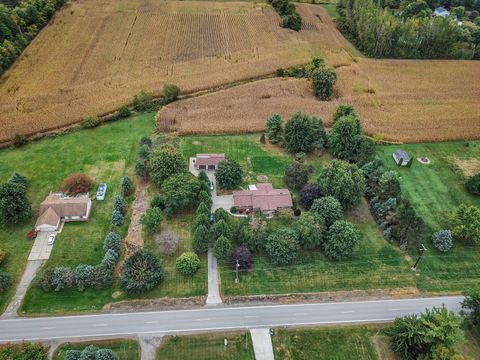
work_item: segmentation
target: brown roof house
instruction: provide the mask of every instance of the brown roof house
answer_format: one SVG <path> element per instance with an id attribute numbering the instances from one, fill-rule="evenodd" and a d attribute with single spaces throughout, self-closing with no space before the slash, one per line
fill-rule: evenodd
<path id="1" fill-rule="evenodd" d="M 195 159 L 194 160 L 195 168 L 198 170 L 216 170 L 217 168 L 219 163 L 225 159 L 225 155 L 223 154 L 197 154 Z"/>
<path id="2" fill-rule="evenodd" d="M 273 215 L 274 212 L 283 209 L 292 207 L 292 198 L 288 189 L 274 189 L 271 183 L 260 183 L 255 185 L 249 185 L 249 190 L 235 191 L 233 193 L 234 207 L 236 207 L 238 213 L 242 213 L 260 211 L 267 215 Z"/>
<path id="3" fill-rule="evenodd" d="M 36 223 L 35 228 L 38 231 L 55 231 L 59 230 L 62 222 L 77 221 L 87 221 L 90 214 L 92 204 L 91 200 L 88 196 L 88 194 L 80 195 L 73 197 L 67 196 L 62 193 L 50 193 L 40 206 L 39 216 Z"/>

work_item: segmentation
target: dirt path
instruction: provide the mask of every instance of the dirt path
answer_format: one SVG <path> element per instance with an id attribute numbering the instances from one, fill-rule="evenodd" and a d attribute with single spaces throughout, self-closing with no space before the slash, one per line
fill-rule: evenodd
<path id="1" fill-rule="evenodd" d="M 125 239 L 125 251 L 126 249 L 125 258 L 143 247 L 142 228 L 140 221 L 141 216 L 147 209 L 149 205 L 148 196 L 148 188 L 150 183 L 141 181 L 137 186 L 135 195 L 135 199 L 132 205 L 132 214 L 127 236 Z"/>

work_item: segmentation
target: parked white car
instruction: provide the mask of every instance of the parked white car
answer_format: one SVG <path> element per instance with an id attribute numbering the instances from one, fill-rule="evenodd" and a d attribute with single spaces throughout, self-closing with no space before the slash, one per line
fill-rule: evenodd
<path id="1" fill-rule="evenodd" d="M 56 235 L 55 234 L 51 234 L 48 239 L 47 244 L 48 246 L 52 246 L 54 244 L 56 237 Z"/>

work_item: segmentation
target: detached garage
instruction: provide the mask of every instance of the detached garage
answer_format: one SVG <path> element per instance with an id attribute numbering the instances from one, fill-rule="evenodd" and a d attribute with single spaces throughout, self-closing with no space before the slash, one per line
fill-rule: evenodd
<path id="1" fill-rule="evenodd" d="M 219 163 L 225 159 L 225 155 L 223 154 L 197 154 L 194 160 L 196 170 L 216 170 L 218 166 Z"/>

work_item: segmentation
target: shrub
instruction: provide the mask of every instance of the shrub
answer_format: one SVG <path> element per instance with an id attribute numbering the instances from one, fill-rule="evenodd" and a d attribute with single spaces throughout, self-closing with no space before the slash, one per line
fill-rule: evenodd
<path id="1" fill-rule="evenodd" d="M 300 189 L 307 183 L 309 175 L 309 171 L 306 166 L 298 162 L 294 162 L 287 166 L 284 175 L 284 181 L 287 185 L 289 187 L 296 190 Z"/>
<path id="2" fill-rule="evenodd" d="M 16 172 L 10 177 L 9 182 L 18 186 L 22 186 L 26 188 L 28 187 L 29 183 L 28 179 L 24 176 L 20 174 L 17 172 Z"/>
<path id="3" fill-rule="evenodd" d="M 402 199 L 394 214 L 392 221 L 392 237 L 399 243 L 401 248 L 404 249 L 408 248 L 423 230 L 424 226 L 424 223 L 422 218 L 418 216 L 415 210 L 408 199 Z"/>
<path id="4" fill-rule="evenodd" d="M 131 114 L 131 112 L 127 105 L 122 105 L 119 109 L 117 113 L 119 118 L 126 118 L 130 116 Z"/>
<path id="5" fill-rule="evenodd" d="M 119 256 L 118 253 L 110 249 L 105 253 L 105 254 L 102 260 L 101 265 L 103 267 L 108 270 L 113 271 L 117 262 Z"/>
<path id="6" fill-rule="evenodd" d="M 341 219 L 343 215 L 342 207 L 339 201 L 335 197 L 331 196 L 327 196 L 315 200 L 309 211 L 315 213 L 323 218 L 325 222 L 325 226 L 328 228 L 336 221 Z"/>
<path id="7" fill-rule="evenodd" d="M 282 68 L 278 68 L 275 73 L 277 77 L 284 77 L 285 75 L 285 70 Z"/>
<path id="8" fill-rule="evenodd" d="M 223 260 L 228 258 L 232 255 L 233 247 L 231 242 L 226 236 L 222 235 L 216 239 L 213 248 L 214 254 L 218 259 Z"/>
<path id="9" fill-rule="evenodd" d="M 333 90 L 337 77 L 336 71 L 332 68 L 325 67 L 321 67 L 314 70 L 312 74 L 312 89 L 313 95 L 321 100 L 326 101 L 333 99 L 334 94 Z"/>
<path id="10" fill-rule="evenodd" d="M 88 117 L 84 119 L 81 123 L 81 126 L 84 128 L 92 128 L 97 127 L 100 123 L 100 119 L 97 117 L 95 117 L 91 116 L 93 117 Z"/>
<path id="11" fill-rule="evenodd" d="M 147 136 L 143 136 L 140 140 L 140 146 L 147 145 L 148 147 L 152 147 L 153 143 L 151 138 Z"/>
<path id="12" fill-rule="evenodd" d="M 203 190 L 198 194 L 198 199 L 200 203 L 204 203 L 205 204 L 207 208 L 211 208 L 211 207 L 213 203 L 210 193 Z"/>
<path id="13" fill-rule="evenodd" d="M 27 238 L 30 240 L 34 240 L 37 236 L 37 231 L 34 229 L 27 231 Z"/>
<path id="14" fill-rule="evenodd" d="M 314 201 L 315 200 L 321 197 L 321 193 L 320 186 L 317 184 L 306 184 L 300 191 L 300 203 L 305 209 L 309 210 L 311 207 Z"/>
<path id="15" fill-rule="evenodd" d="M 118 210 L 113 210 L 112 214 L 111 223 L 114 226 L 120 227 L 121 226 L 124 224 L 124 218 L 121 212 L 117 211 Z"/>
<path id="16" fill-rule="evenodd" d="M 138 94 L 134 96 L 133 103 L 133 108 L 137 111 L 141 111 L 139 112 L 152 110 L 154 108 L 153 95 L 152 93 L 143 90 L 138 93 Z"/>
<path id="17" fill-rule="evenodd" d="M 140 222 L 147 232 L 152 233 L 158 232 L 160 230 L 162 221 L 163 219 L 162 211 L 158 208 L 154 207 L 155 208 L 148 208 L 144 214 L 143 213 L 140 219 Z"/>
<path id="18" fill-rule="evenodd" d="M 4 292 L 7 290 L 8 290 L 12 283 L 11 276 L 6 272 L 0 270 L 0 293 Z"/>
<path id="19" fill-rule="evenodd" d="M 302 19 L 298 12 L 297 13 L 296 11 L 291 14 L 282 16 L 281 18 L 282 22 L 281 21 L 281 26 L 285 28 L 289 28 L 298 32 L 301 29 L 302 25 Z"/>
<path id="20" fill-rule="evenodd" d="M 66 352 L 65 359 L 63 360 L 80 360 L 81 352 L 82 351 L 76 350 L 67 350 Z"/>
<path id="21" fill-rule="evenodd" d="M 266 124 L 265 133 L 270 143 L 274 144 L 278 144 L 282 142 L 283 138 L 283 135 L 282 120 L 281 116 L 277 114 L 273 114 L 267 121 Z"/>
<path id="22" fill-rule="evenodd" d="M 158 234 L 155 234 L 154 237 L 155 242 L 161 253 L 167 255 L 171 255 L 177 252 L 180 240 L 179 236 L 171 230 L 167 229 Z"/>
<path id="23" fill-rule="evenodd" d="M 209 240 L 210 238 L 208 229 L 204 226 L 200 224 L 195 230 L 193 234 L 192 243 L 192 245 L 195 251 L 199 253 L 206 253 L 208 250 L 209 244 Z"/>
<path id="24" fill-rule="evenodd" d="M 150 291 L 157 286 L 163 281 L 165 274 L 159 258 L 149 251 L 143 249 L 138 251 L 126 259 L 121 276 L 121 285 L 123 290 L 129 295 L 142 295 Z"/>
<path id="25" fill-rule="evenodd" d="M 323 237 L 324 227 L 324 221 L 322 217 L 314 215 L 313 213 L 306 213 L 298 219 L 295 223 L 294 228 L 297 231 L 299 240 L 300 246 L 306 249 L 313 249 L 321 245 Z"/>
<path id="26" fill-rule="evenodd" d="M 150 207 L 154 208 L 153 207 L 161 209 L 161 210 L 165 209 L 165 198 L 161 195 L 155 195 L 152 199 L 150 203 Z"/>
<path id="27" fill-rule="evenodd" d="M 79 291 L 84 291 L 84 290 L 93 286 L 93 281 L 95 274 L 95 267 L 91 265 L 85 265 L 81 264 L 83 265 L 79 265 L 75 268 L 74 273 L 75 283 Z"/>
<path id="28" fill-rule="evenodd" d="M 465 321 L 467 326 L 471 328 L 475 328 L 480 329 L 480 290 L 470 291 L 465 294 L 465 297 L 462 303 L 462 314 L 466 316 Z"/>
<path id="29" fill-rule="evenodd" d="M 26 196 L 26 191 L 25 187 L 16 185 L 12 183 L 0 184 L 0 225 L 5 226 L 9 226 L 19 224 L 25 222 L 32 214 L 31 204 Z"/>
<path id="30" fill-rule="evenodd" d="M 37 276 L 36 281 L 37 285 L 45 292 L 49 292 L 54 290 L 53 282 L 54 268 L 50 268 L 43 271 Z"/>
<path id="31" fill-rule="evenodd" d="M 127 197 L 133 194 L 134 189 L 134 185 L 132 180 L 129 176 L 125 176 L 122 178 L 121 187 L 122 196 Z"/>
<path id="32" fill-rule="evenodd" d="M 112 286 L 113 282 L 113 271 L 102 266 L 102 265 L 99 265 L 95 266 L 95 273 L 92 286 L 96 289 L 104 289 L 109 288 Z"/>
<path id="33" fill-rule="evenodd" d="M 227 223 L 223 220 L 218 220 L 220 221 L 215 222 L 211 228 L 212 240 L 215 240 L 222 236 L 229 238 L 230 236 L 230 229 Z"/>
<path id="34" fill-rule="evenodd" d="M 332 260 L 339 261 L 349 258 L 353 253 L 356 246 L 360 240 L 361 235 L 358 229 L 356 229 L 354 225 L 346 221 L 338 220 L 329 228 L 325 241 L 324 246 L 325 255 Z"/>
<path id="35" fill-rule="evenodd" d="M 104 253 L 105 252 L 109 251 L 107 250 L 112 250 L 118 253 L 120 253 L 121 242 L 121 238 L 119 234 L 115 232 L 109 232 L 105 238 L 103 246 Z"/>
<path id="36" fill-rule="evenodd" d="M 233 205 L 230 209 L 230 211 L 232 214 L 236 214 L 237 210 L 238 209 L 234 206 Z"/>
<path id="37" fill-rule="evenodd" d="M 146 144 L 142 145 L 141 145 L 139 149 L 138 155 L 140 159 L 147 159 L 150 153 L 151 148 Z"/>
<path id="38" fill-rule="evenodd" d="M 178 86 L 170 84 L 164 84 L 163 89 L 164 102 L 167 104 L 177 100 L 178 97 L 180 93 L 180 90 Z"/>
<path id="39" fill-rule="evenodd" d="M 75 276 L 71 269 L 63 266 L 59 266 L 54 269 L 52 279 L 52 286 L 55 291 L 59 291 L 70 288 L 74 285 L 75 281 Z"/>
<path id="40" fill-rule="evenodd" d="M 455 238 L 456 238 L 462 241 L 478 244 L 480 244 L 480 208 L 473 206 L 468 206 L 462 203 L 455 211 L 452 217 L 451 224 L 452 225 L 451 230 Z"/>
<path id="41" fill-rule="evenodd" d="M 276 265 L 287 265 L 293 262 L 296 258 L 300 247 L 298 238 L 298 234 L 293 230 L 288 228 L 283 228 L 278 230 L 277 230 L 268 236 L 266 240 L 265 249 L 273 264 Z"/>
<path id="42" fill-rule="evenodd" d="M 4 249 L 0 248 L 0 266 L 3 263 L 6 257 L 6 251 Z"/>
<path id="43" fill-rule="evenodd" d="M 436 248 L 440 251 L 445 252 L 447 252 L 452 248 L 453 244 L 453 239 L 452 234 L 450 230 L 442 230 L 435 232 L 432 236 L 432 242 L 435 247 Z"/>
<path id="44" fill-rule="evenodd" d="M 183 275 L 189 277 L 193 276 L 198 270 L 200 266 L 200 260 L 197 254 L 190 252 L 185 252 L 179 256 L 176 260 L 175 265 L 177 270 Z"/>
<path id="45" fill-rule="evenodd" d="M 217 222 L 221 221 L 222 220 L 227 224 L 229 224 L 231 219 L 231 218 L 227 211 L 222 208 L 219 208 L 215 210 L 213 216 L 214 214 L 214 221 Z"/>
<path id="46" fill-rule="evenodd" d="M 19 148 L 27 144 L 28 142 L 28 140 L 26 136 L 22 134 L 17 134 L 19 133 L 15 134 L 12 140 L 12 143 L 15 148 Z"/>
<path id="47" fill-rule="evenodd" d="M 81 173 L 73 173 L 67 177 L 64 181 L 62 185 L 62 191 L 67 194 L 72 195 L 76 195 L 82 193 L 88 193 L 89 190 L 92 184 L 92 179 L 85 174 Z"/>
<path id="48" fill-rule="evenodd" d="M 465 185 L 468 192 L 472 194 L 473 195 L 480 195 L 480 173 L 477 174 L 469 178 Z"/>
<path id="49" fill-rule="evenodd" d="M 219 163 L 215 176 L 221 188 L 226 189 L 234 189 L 238 187 L 242 183 L 243 179 L 243 172 L 238 162 L 234 160 L 227 158 Z"/>
<path id="50" fill-rule="evenodd" d="M 391 198 L 395 198 L 399 199 L 401 194 L 400 179 L 398 172 L 394 171 L 386 171 L 381 176 L 378 183 L 379 189 L 379 198 L 384 201 Z"/>
<path id="51" fill-rule="evenodd" d="M 177 148 L 167 144 L 153 150 L 149 156 L 148 165 L 148 171 L 154 182 L 159 188 L 165 180 L 174 175 L 181 173 L 185 171 L 185 165 L 183 157 Z"/>
<path id="52" fill-rule="evenodd" d="M 113 203 L 113 210 L 115 210 L 123 214 L 125 214 L 127 210 L 128 206 L 127 203 L 123 197 L 119 195 L 115 195 Z"/>
<path id="53" fill-rule="evenodd" d="M 231 265 L 234 270 L 236 270 L 237 268 L 237 260 L 239 265 L 238 269 L 240 270 L 249 270 L 251 267 L 253 263 L 253 258 L 252 254 L 248 248 L 244 246 L 239 246 L 234 249 L 234 250 L 231 256 Z"/>
<path id="54" fill-rule="evenodd" d="M 333 124 L 338 120 L 343 117 L 352 115 L 354 118 L 358 118 L 353 106 L 348 104 L 340 104 L 336 109 L 333 115 L 333 117 L 332 124 Z"/>
<path id="55" fill-rule="evenodd" d="M 322 192 L 326 195 L 330 195 L 334 197 L 339 201 L 343 208 L 350 208 L 358 205 L 365 192 L 365 180 L 362 171 L 355 165 L 339 160 L 332 160 L 329 165 L 321 174 L 319 178 L 319 184 Z"/>

